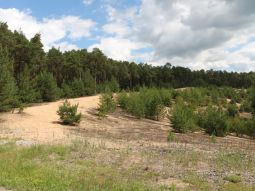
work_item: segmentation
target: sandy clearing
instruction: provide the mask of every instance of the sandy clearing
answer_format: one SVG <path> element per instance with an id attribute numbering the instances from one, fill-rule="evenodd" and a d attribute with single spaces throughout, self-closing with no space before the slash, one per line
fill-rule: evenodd
<path id="1" fill-rule="evenodd" d="M 39 104 L 35 106 L 29 107 L 24 109 L 24 114 L 10 113 L 5 113 L 0 115 L 0 119 L 2 119 L 2 124 L 4 131 L 0 135 L 2 137 L 15 138 L 19 138 L 27 140 L 31 140 L 36 141 L 41 143 L 60 142 L 66 140 L 65 138 L 70 136 L 69 130 L 76 127 L 64 126 L 58 123 L 59 119 L 58 115 L 56 113 L 60 104 L 65 100 L 60 100 L 60 101 L 48 103 Z M 86 115 L 88 111 L 97 107 L 99 100 L 99 96 L 92 96 L 90 97 L 86 97 L 73 99 L 69 99 L 70 102 L 74 104 L 79 103 L 79 111 L 84 115 Z"/>

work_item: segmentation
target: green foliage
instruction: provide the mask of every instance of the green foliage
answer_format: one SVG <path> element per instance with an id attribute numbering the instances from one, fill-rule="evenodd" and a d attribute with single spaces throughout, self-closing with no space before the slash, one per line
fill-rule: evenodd
<path id="1" fill-rule="evenodd" d="M 72 104 L 68 101 L 66 99 L 65 101 L 59 108 L 57 112 L 57 113 L 60 117 L 60 120 L 64 123 L 62 124 L 68 125 L 72 125 L 80 122 L 81 118 L 81 114 L 77 114 L 78 104 L 74 105 L 70 105 Z"/>
<path id="2" fill-rule="evenodd" d="M 206 111 L 199 114 L 200 115 L 198 125 L 199 123 L 200 127 L 204 128 L 209 135 L 214 134 L 221 137 L 224 136 L 226 136 L 228 132 L 228 127 L 226 121 L 226 115 L 224 111 L 222 109 L 218 108 L 218 109 L 211 106 L 209 106 Z"/>
<path id="3" fill-rule="evenodd" d="M 145 116 L 145 106 L 144 101 L 139 94 L 140 93 L 134 93 L 130 94 L 128 98 L 129 98 L 127 104 L 127 112 L 128 112 L 138 118 L 144 118 Z"/>
<path id="4" fill-rule="evenodd" d="M 189 89 L 185 89 L 179 92 L 179 96 L 181 97 L 188 103 L 195 106 L 205 106 L 207 105 L 209 100 L 208 101 L 208 96 L 206 94 L 206 89 L 202 88 L 187 88 Z"/>
<path id="5" fill-rule="evenodd" d="M 196 116 L 192 109 L 191 109 L 187 106 L 186 105 L 181 103 L 177 103 L 174 108 L 170 119 L 173 127 L 175 131 L 182 133 L 193 132 L 198 129 L 197 124 L 196 126 L 197 121 Z"/>
<path id="6" fill-rule="evenodd" d="M 241 104 L 240 108 L 240 112 L 252 112 L 252 109 L 251 104 L 249 100 L 244 100 Z"/>
<path id="7" fill-rule="evenodd" d="M 36 92 L 35 87 L 34 81 L 30 79 L 30 73 L 27 65 L 26 65 L 23 72 L 20 77 L 19 80 L 19 85 L 18 83 L 19 91 L 19 97 L 22 103 L 30 103 L 35 102 L 37 97 L 38 97 L 38 92 Z"/>
<path id="8" fill-rule="evenodd" d="M 145 116 L 148 118 L 154 119 L 158 120 L 159 119 L 159 115 L 161 111 L 163 108 L 163 103 L 162 98 L 160 94 L 159 90 L 155 89 L 141 89 L 139 93 L 139 95 L 141 98 L 141 100 L 143 100 L 145 108 Z M 170 95 L 169 96 L 170 98 Z"/>
<path id="9" fill-rule="evenodd" d="M 129 98 L 126 92 L 125 91 L 121 91 L 123 92 L 118 93 L 117 97 L 117 101 L 120 107 L 121 108 L 126 110 L 128 105 L 128 102 Z"/>
<path id="10" fill-rule="evenodd" d="M 72 92 L 72 96 L 75 97 L 81 97 L 85 95 L 85 89 L 83 81 L 78 79 L 74 79 L 71 83 L 70 85 Z"/>
<path id="11" fill-rule="evenodd" d="M 251 89 L 251 103 L 252 113 L 255 114 L 255 87 L 254 85 Z"/>
<path id="12" fill-rule="evenodd" d="M 247 135 L 251 136 L 251 137 L 255 138 L 255 118 L 253 117 L 252 119 L 247 122 Z"/>
<path id="13" fill-rule="evenodd" d="M 93 77 L 90 72 L 91 71 L 85 71 L 83 79 L 84 85 L 84 94 L 87 95 L 93 95 L 95 92 L 95 86 L 94 81 L 95 81 Z"/>
<path id="14" fill-rule="evenodd" d="M 230 117 L 234 117 L 238 115 L 239 114 L 237 105 L 235 104 L 229 104 L 227 108 L 228 114 Z"/>
<path id="15" fill-rule="evenodd" d="M 9 111 L 11 108 L 16 107 L 20 104 L 19 103 L 17 93 L 17 88 L 15 80 L 13 77 L 13 72 L 12 63 L 9 59 L 8 57 L 7 50 L 3 49 L 0 45 L 0 73 L 1 71 L 0 78 L 0 111 Z"/>
<path id="16" fill-rule="evenodd" d="M 173 95 L 174 90 L 170 89 L 160 89 L 159 91 L 158 89 L 162 102 L 163 105 L 169 107 L 172 105 L 172 101 Z"/>
<path id="17" fill-rule="evenodd" d="M 61 97 L 66 98 L 72 98 L 73 96 L 73 92 L 71 86 L 70 88 L 70 84 L 69 86 L 66 82 L 63 82 L 61 86 L 61 95 L 62 93 Z"/>
<path id="18" fill-rule="evenodd" d="M 113 77 L 111 81 L 108 81 L 103 85 L 112 92 L 118 92 L 120 89 L 119 85 L 116 79 L 114 78 Z"/>
<path id="19" fill-rule="evenodd" d="M 95 156 L 101 153 L 96 150 L 100 150 L 89 144 L 85 146 L 85 143 L 75 143 L 77 144 L 59 145 L 51 145 L 35 146 L 27 148 L 16 147 L 15 144 L 0 145 L 0 166 L 1 172 L 0 185 L 5 187 L 9 190 L 38 191 L 65 191 L 69 190 L 78 191 L 152 191 L 162 190 L 151 186 L 147 185 L 139 177 L 141 176 L 132 176 L 137 173 L 135 170 L 129 171 L 117 168 L 112 168 L 112 166 L 107 166 L 97 162 L 89 157 L 82 161 L 78 156 L 82 156 L 85 154 L 87 156 Z M 73 163 L 77 165 L 77 168 L 74 168 Z M 123 177 L 119 175 L 123 173 Z"/>
<path id="20" fill-rule="evenodd" d="M 235 133 L 238 136 L 244 136 L 242 135 L 247 134 L 247 122 L 243 119 L 239 117 L 235 117 L 233 118 L 229 118 L 227 122 L 228 128 L 231 133 Z"/>
<path id="21" fill-rule="evenodd" d="M 242 178 L 240 176 L 236 175 L 228 175 L 230 176 L 226 176 L 224 179 L 224 180 L 234 183 L 238 183 L 242 182 Z"/>
<path id="22" fill-rule="evenodd" d="M 158 120 L 162 117 L 162 113 L 165 107 L 171 105 L 172 91 L 172 90 L 161 89 L 149 88 L 151 89 L 146 88 L 142 88 L 137 92 L 129 92 L 128 94 L 125 92 L 118 94 L 118 102 L 121 108 L 125 110 L 138 118 L 142 118 L 144 117 L 156 120 Z"/>
<path id="23" fill-rule="evenodd" d="M 37 79 L 37 87 L 40 94 L 40 98 L 44 101 L 54 101 L 58 98 L 60 93 L 55 80 L 54 79 L 52 74 L 47 72 L 44 72 L 40 74 Z"/>
<path id="24" fill-rule="evenodd" d="M 255 191 L 255 189 L 246 185 L 239 183 L 238 184 L 234 183 L 231 183 L 223 185 L 221 189 L 219 190 L 222 191 Z"/>
<path id="25" fill-rule="evenodd" d="M 112 93 L 108 92 L 109 93 L 105 93 L 101 95 L 100 100 L 99 107 L 98 112 L 99 110 L 98 115 L 101 117 L 106 117 L 107 114 L 110 113 L 114 112 L 116 109 L 116 104 Z"/>

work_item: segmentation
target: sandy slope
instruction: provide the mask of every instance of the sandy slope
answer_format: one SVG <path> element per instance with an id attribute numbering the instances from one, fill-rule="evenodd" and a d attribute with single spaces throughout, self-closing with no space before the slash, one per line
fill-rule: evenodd
<path id="1" fill-rule="evenodd" d="M 45 142 L 60 141 L 65 139 L 69 134 L 69 129 L 75 127 L 69 127 L 63 126 L 58 123 L 59 116 L 55 113 L 57 112 L 59 105 L 65 100 L 61 100 L 56 102 L 39 104 L 39 105 L 26 108 L 25 107 L 24 114 L 19 114 L 15 113 L 13 114 L 9 113 L 1 114 L 0 118 L 3 121 L 1 125 L 2 131 L 0 134 L 1 137 L 5 137 L 20 138 L 28 140 L 33 140 L 41 142 Z M 87 97 L 72 99 L 68 100 L 74 103 L 79 103 L 79 110 L 82 114 L 86 114 L 90 110 L 95 108 L 98 106 L 99 96 L 90 96 L 92 97 Z"/>

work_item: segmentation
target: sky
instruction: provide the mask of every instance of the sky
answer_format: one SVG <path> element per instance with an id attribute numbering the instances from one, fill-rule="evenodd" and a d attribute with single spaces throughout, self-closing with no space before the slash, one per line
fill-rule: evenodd
<path id="1" fill-rule="evenodd" d="M 91 51 L 96 47 L 100 49 L 109 57 L 117 60 L 141 62 L 156 65 L 162 65 L 168 62 L 174 65 L 188 67 L 194 70 L 204 69 L 207 70 L 211 69 L 244 72 L 255 71 L 255 0 L 141 0 L 46 0 L 42 1 L 28 0 L 0 0 L 0 22 L 7 22 L 11 30 L 20 30 L 30 39 L 37 33 L 41 34 L 43 44 L 46 52 L 53 46 L 63 51 L 86 48 Z"/>

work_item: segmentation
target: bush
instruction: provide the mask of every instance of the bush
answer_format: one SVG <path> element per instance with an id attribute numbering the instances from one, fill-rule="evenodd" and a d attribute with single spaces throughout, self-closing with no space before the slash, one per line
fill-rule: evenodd
<path id="1" fill-rule="evenodd" d="M 141 91 L 140 89 L 139 95 L 144 102 L 145 108 L 145 116 L 148 118 L 154 119 L 158 120 L 162 109 L 163 109 L 163 103 L 159 90 L 155 89 L 142 89 Z"/>
<path id="2" fill-rule="evenodd" d="M 74 105 L 70 105 L 72 104 L 66 100 L 65 101 L 63 104 L 64 105 L 59 106 L 59 111 L 58 109 L 57 113 L 60 117 L 60 120 L 64 123 L 62 124 L 68 125 L 72 125 L 76 123 L 79 123 L 81 119 L 81 114 L 77 114 L 78 104 Z"/>
<path id="3" fill-rule="evenodd" d="M 127 111 L 131 114 L 138 118 L 144 118 L 145 116 L 145 107 L 144 100 L 140 97 L 138 93 L 133 93 L 133 94 L 129 96 L 129 98 L 127 106 Z"/>
<path id="4" fill-rule="evenodd" d="M 121 108 L 126 110 L 131 114 L 137 117 L 138 118 L 142 118 L 144 117 L 152 119 L 159 120 L 160 117 L 162 117 L 162 112 L 165 106 L 170 106 L 171 104 L 171 90 L 162 89 L 160 90 L 152 88 L 153 89 L 142 88 L 138 91 L 140 92 L 131 93 L 127 94 L 126 92 L 123 92 L 119 94 L 117 99 L 119 104 Z"/>
<path id="5" fill-rule="evenodd" d="M 255 138 L 255 118 L 252 119 L 247 122 L 247 132 L 246 133 L 247 135 L 252 137 Z"/>
<path id="6" fill-rule="evenodd" d="M 255 87 L 254 85 L 251 89 L 250 95 L 251 93 L 250 97 L 251 101 L 251 106 L 253 114 L 255 114 Z"/>
<path id="7" fill-rule="evenodd" d="M 120 93 L 117 95 L 117 101 L 120 107 L 120 108 L 125 109 L 127 109 L 128 102 L 129 98 L 126 92 L 124 91 Z"/>
<path id="8" fill-rule="evenodd" d="M 223 109 L 217 109 L 211 106 L 209 106 L 206 111 L 205 113 L 200 114 L 199 121 L 199 125 L 206 130 L 207 133 L 211 135 L 212 134 L 222 137 L 227 135 L 228 131 L 228 127 L 226 121 L 226 114 L 221 110 Z"/>
<path id="9" fill-rule="evenodd" d="M 187 106 L 183 104 L 176 104 L 172 113 L 171 120 L 174 130 L 181 133 L 193 132 L 198 129 L 197 128 L 196 122 L 197 122 L 196 116 L 193 111 L 192 109 L 191 109 Z"/>
<path id="10" fill-rule="evenodd" d="M 250 101 L 246 100 L 242 102 L 240 108 L 240 112 L 252 112 L 252 109 Z"/>
<path id="11" fill-rule="evenodd" d="M 167 107 L 170 107 L 172 105 L 171 101 L 172 103 L 173 91 L 171 88 L 170 90 L 166 89 L 162 89 L 160 90 L 159 91 L 159 92 L 163 105 Z"/>
<path id="12" fill-rule="evenodd" d="M 99 109 L 98 115 L 101 117 L 106 117 L 107 114 L 115 111 L 116 108 L 116 104 L 114 100 L 113 95 L 112 93 L 107 93 L 103 94 L 100 98 L 99 108 L 98 111 Z"/>
<path id="13" fill-rule="evenodd" d="M 236 118 L 230 118 L 227 122 L 228 128 L 231 133 L 235 133 L 238 136 L 242 136 L 247 133 L 247 127 L 246 129 L 247 124 L 246 124 L 245 120 L 239 117 L 234 117 Z"/>
<path id="14" fill-rule="evenodd" d="M 234 117 L 238 115 L 239 111 L 238 113 L 238 108 L 236 104 L 229 104 L 227 109 L 228 113 L 228 114 L 230 117 Z"/>

